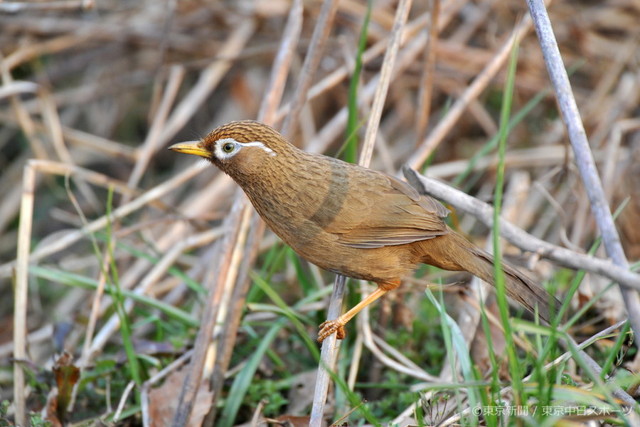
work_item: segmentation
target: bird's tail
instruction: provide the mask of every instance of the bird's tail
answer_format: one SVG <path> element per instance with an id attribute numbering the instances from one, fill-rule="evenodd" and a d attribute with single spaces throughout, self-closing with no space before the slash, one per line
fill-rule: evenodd
<path id="1" fill-rule="evenodd" d="M 494 259 L 492 255 L 474 245 L 458 233 L 452 231 L 447 234 L 428 241 L 432 243 L 430 253 L 424 257 L 424 262 L 449 270 L 465 270 L 478 277 L 495 287 L 494 268 Z M 546 290 L 509 264 L 502 260 L 502 268 L 506 282 L 505 290 L 508 296 L 520 304 L 532 313 L 536 313 L 549 325 L 552 313 L 556 313 L 560 305 L 557 299 L 549 294 Z M 448 263 L 434 263 L 434 258 L 445 259 L 433 253 L 433 249 L 447 253 Z M 443 239 L 434 247 L 433 242 Z"/>

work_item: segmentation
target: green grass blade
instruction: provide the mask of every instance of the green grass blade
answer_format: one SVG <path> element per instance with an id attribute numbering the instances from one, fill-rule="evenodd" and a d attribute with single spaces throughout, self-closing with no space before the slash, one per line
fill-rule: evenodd
<path id="1" fill-rule="evenodd" d="M 278 319 L 264 336 L 244 367 L 235 378 L 230 390 L 220 418 L 216 425 L 219 427 L 230 427 L 234 425 L 235 418 L 260 363 L 270 345 L 275 338 L 280 330 L 285 324 L 285 319 Z"/>
<path id="2" fill-rule="evenodd" d="M 499 133 L 493 137 L 471 157 L 464 171 L 458 175 L 451 181 L 454 186 L 460 186 L 463 181 L 470 175 L 474 167 L 480 159 L 497 147 L 500 135 Z M 507 133 L 509 133 L 528 116 L 528 114 L 546 98 L 552 92 L 551 89 L 544 89 L 538 93 L 518 111 L 510 118 L 507 128 Z M 568 70 L 570 76 L 582 65 L 578 64 Z"/>
<path id="3" fill-rule="evenodd" d="M 452 181 L 453 186 L 458 186 L 470 175 L 478 161 L 483 157 L 487 155 L 498 146 L 500 136 L 500 132 L 494 136 L 475 153 L 470 159 L 464 171 L 457 175 Z M 507 126 L 507 133 L 509 133 L 526 118 L 529 113 L 546 98 L 550 91 L 548 90 L 544 90 L 540 92 L 533 98 L 522 108 L 511 117 Z"/>
<path id="4" fill-rule="evenodd" d="M 352 163 L 357 162 L 358 156 L 358 140 L 357 136 L 358 122 L 358 89 L 362 66 L 362 56 L 366 48 L 366 44 L 372 6 L 372 0 L 368 0 L 367 9 L 361 29 L 359 37 L 359 41 L 355 61 L 354 70 L 350 80 L 348 99 L 348 114 L 346 130 L 345 156 L 345 160 Z"/>
<path id="5" fill-rule="evenodd" d="M 497 298 L 501 319 L 503 326 L 510 372 L 514 391 L 516 405 L 520 405 L 523 394 L 522 376 L 509 319 L 508 307 L 505 278 L 502 270 L 499 222 L 503 195 L 506 143 L 508 135 L 508 126 L 514 88 L 518 54 L 518 45 L 514 44 L 510 58 L 507 79 L 504 92 L 501 111 L 499 134 L 499 148 L 498 153 L 499 159 L 497 173 L 494 206 L 493 231 L 494 271 Z"/>
<path id="6" fill-rule="evenodd" d="M 47 267 L 37 266 L 31 266 L 29 271 L 37 277 L 70 286 L 78 287 L 83 289 L 94 290 L 98 289 L 98 282 L 94 279 L 89 278 L 76 274 Z M 122 288 L 121 292 L 123 296 L 137 302 L 158 310 L 189 327 L 195 328 L 199 326 L 200 322 L 189 314 L 184 311 L 155 299 Z M 105 287 L 105 292 L 110 295 L 114 294 L 113 286 L 110 285 Z"/>
<path id="7" fill-rule="evenodd" d="M 303 324 L 300 320 L 301 316 L 295 312 L 295 308 L 307 303 L 308 300 L 316 298 L 316 295 L 310 295 L 297 303 L 293 308 L 288 306 L 276 291 L 262 277 L 253 272 L 251 276 L 255 283 L 274 303 L 278 307 L 278 312 L 287 317 L 277 320 L 277 331 L 285 325 L 287 320 L 291 322 L 313 357 L 318 362 L 320 358 L 320 353 L 316 344 L 309 336 Z M 221 420 L 217 426 L 224 427 L 231 426 L 234 421 L 241 403 L 248 390 L 256 368 L 253 363 L 258 363 L 267 351 L 265 340 L 270 342 L 273 338 L 265 337 L 241 374 L 234 382 L 229 395 L 231 400 L 226 403 Z M 374 425 L 381 425 L 370 412 L 367 407 L 357 395 L 350 390 L 344 380 L 329 370 L 330 375 L 336 384 L 345 394 L 351 405 L 357 408 L 360 415 Z M 267 334 L 275 333 L 273 326 Z"/>
<path id="8" fill-rule="evenodd" d="M 456 361 L 453 357 L 455 351 L 465 382 L 470 382 L 476 379 L 473 370 L 473 366 L 467 345 L 464 339 L 464 335 L 455 321 L 449 316 L 444 307 L 444 302 L 437 300 L 431 291 L 428 288 L 425 292 L 428 298 L 437 309 L 440 314 L 443 334 L 447 351 L 451 356 L 450 363 L 453 375 L 453 379 L 456 380 Z M 469 388 L 467 394 L 469 402 L 469 406 L 476 407 L 480 399 L 475 388 Z M 464 419 L 472 425 L 478 425 L 479 421 L 476 414 L 472 412 L 469 418 Z"/>
<path id="9" fill-rule="evenodd" d="M 287 305 L 285 301 L 280 296 L 267 282 L 256 274 L 252 274 L 252 278 L 254 281 L 266 295 L 270 298 L 293 325 L 314 358 L 319 360 L 320 355 L 316 343 L 310 339 L 303 324 L 299 319 L 299 315 L 295 313 L 293 309 Z"/>
<path id="10" fill-rule="evenodd" d="M 607 358 L 605 362 L 602 366 L 602 370 L 600 374 L 600 378 L 603 382 L 606 378 L 606 377 L 614 365 L 619 356 L 619 354 L 625 340 L 631 328 L 629 320 L 623 326 L 614 344 L 611 349 Z"/>
<path id="11" fill-rule="evenodd" d="M 125 307 L 125 298 L 123 294 L 119 279 L 118 269 L 115 260 L 112 223 L 110 219 L 112 214 L 113 188 L 111 185 L 109 188 L 106 207 L 106 213 L 107 223 L 105 229 L 107 240 L 107 246 L 109 265 L 110 282 L 114 285 L 112 294 L 114 303 L 114 307 L 120 321 L 120 331 L 122 338 L 123 345 L 128 362 L 128 368 L 134 381 L 137 385 L 141 385 L 143 380 L 141 368 L 132 339 L 132 332 L 128 314 Z"/>

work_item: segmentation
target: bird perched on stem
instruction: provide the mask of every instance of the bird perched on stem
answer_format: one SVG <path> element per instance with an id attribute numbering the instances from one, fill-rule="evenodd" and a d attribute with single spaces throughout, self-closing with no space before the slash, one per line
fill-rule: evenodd
<path id="1" fill-rule="evenodd" d="M 492 256 L 476 246 L 447 226 L 443 219 L 450 213 L 438 200 L 420 194 L 411 186 L 389 175 L 323 155 L 305 152 L 288 143 L 275 129 L 254 121 L 238 121 L 218 127 L 200 141 L 171 145 L 171 150 L 203 157 L 225 172 L 242 188 L 261 217 L 278 236 L 303 258 L 324 269 L 350 277 L 375 282 L 378 288 L 358 304 L 336 319 L 327 321 L 320 325 L 318 342 L 335 332 L 341 338 L 345 337 L 344 325 L 366 306 L 400 285 L 403 278 L 409 274 L 422 262 L 447 270 L 469 272 L 494 285 Z M 537 312 L 544 321 L 550 322 L 550 304 L 556 305 L 556 300 L 541 287 L 511 266 L 503 262 L 507 294 L 533 313 Z"/>

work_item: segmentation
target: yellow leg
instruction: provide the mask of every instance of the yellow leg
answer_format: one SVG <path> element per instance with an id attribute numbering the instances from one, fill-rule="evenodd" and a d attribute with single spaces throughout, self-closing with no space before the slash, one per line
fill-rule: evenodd
<path id="1" fill-rule="evenodd" d="M 337 333 L 337 339 L 343 339 L 346 335 L 344 327 L 350 320 L 364 308 L 375 301 L 386 293 L 389 289 L 383 289 L 379 286 L 378 288 L 359 303 L 342 315 L 333 320 L 327 320 L 320 325 L 317 341 L 321 342 L 336 331 Z"/>

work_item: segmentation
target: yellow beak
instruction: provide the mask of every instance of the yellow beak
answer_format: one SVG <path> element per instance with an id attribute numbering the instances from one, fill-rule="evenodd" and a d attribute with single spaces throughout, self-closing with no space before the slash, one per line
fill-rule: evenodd
<path id="1" fill-rule="evenodd" d="M 200 146 L 198 141 L 187 141 L 189 142 L 178 143 L 171 146 L 167 149 L 178 152 L 195 155 L 206 158 L 210 158 L 211 154 L 208 150 L 205 149 Z"/>

